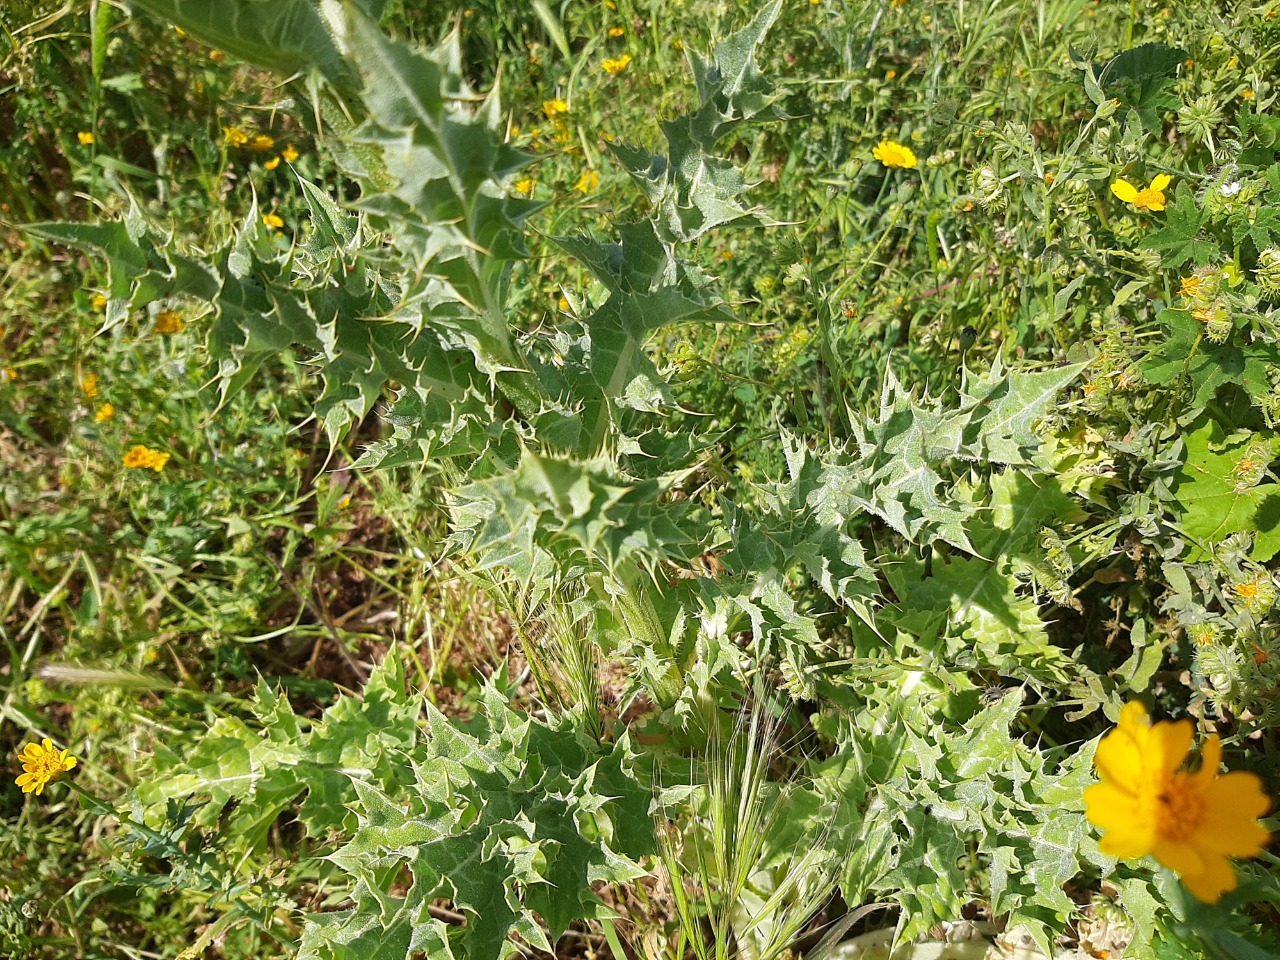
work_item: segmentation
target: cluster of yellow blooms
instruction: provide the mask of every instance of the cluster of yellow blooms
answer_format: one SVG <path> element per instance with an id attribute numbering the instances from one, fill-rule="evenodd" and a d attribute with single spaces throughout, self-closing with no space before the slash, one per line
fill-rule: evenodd
<path id="1" fill-rule="evenodd" d="M 251 135 L 235 126 L 223 127 L 224 141 L 230 147 L 263 154 L 274 149 L 277 141 L 268 134 Z M 294 163 L 300 155 L 292 143 L 288 143 L 278 155 L 264 162 L 263 166 L 268 170 L 275 170 L 282 160 L 288 163 Z"/>
<path id="2" fill-rule="evenodd" d="M 151 469 L 158 473 L 162 472 L 165 466 L 172 456 L 168 453 L 150 449 L 144 445 L 136 445 L 124 454 L 122 462 L 126 468 Z"/>

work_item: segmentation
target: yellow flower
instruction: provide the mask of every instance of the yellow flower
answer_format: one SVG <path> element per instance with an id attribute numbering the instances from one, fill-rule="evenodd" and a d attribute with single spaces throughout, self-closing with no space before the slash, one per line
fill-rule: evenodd
<path id="1" fill-rule="evenodd" d="M 282 158 L 288 163 L 293 163 L 299 158 L 299 153 L 292 144 L 287 144 L 281 153 Z"/>
<path id="2" fill-rule="evenodd" d="M 115 407 L 109 402 L 105 402 L 98 407 L 94 417 L 95 422 L 100 423 L 107 421 L 113 418 L 115 414 Z"/>
<path id="3" fill-rule="evenodd" d="M 167 335 L 181 332 L 184 328 L 184 323 L 179 313 L 171 310 L 165 310 L 156 314 L 154 326 L 154 332 L 161 335 Z"/>
<path id="4" fill-rule="evenodd" d="M 11 367 L 2 367 L 0 370 L 0 385 L 8 384 L 14 382 L 18 379 L 18 374 L 15 368 Z"/>
<path id="5" fill-rule="evenodd" d="M 277 156 L 265 161 L 263 165 L 266 170 L 275 170 L 279 165 L 281 161 L 281 157 Z"/>
<path id="6" fill-rule="evenodd" d="M 632 58 L 629 54 L 624 54 L 617 58 L 607 58 L 602 61 L 602 69 L 611 75 L 616 75 L 626 70 Z"/>
<path id="7" fill-rule="evenodd" d="M 91 305 L 93 310 L 98 311 L 102 310 L 108 302 L 106 297 L 100 293 L 94 293 L 91 299 Z"/>
<path id="8" fill-rule="evenodd" d="M 262 222 L 268 227 L 274 229 L 279 229 L 284 226 L 284 222 L 281 217 L 273 213 L 269 213 L 262 216 Z"/>
<path id="9" fill-rule="evenodd" d="M 1250 88 L 1245 88 L 1240 95 L 1243 99 L 1250 100 L 1255 96 L 1254 91 Z"/>
<path id="10" fill-rule="evenodd" d="M 1193 275 L 1180 278 L 1181 292 L 1181 296 L 1191 299 L 1198 297 L 1204 282 L 1204 277 Z"/>
<path id="11" fill-rule="evenodd" d="M 84 395 L 88 398 L 92 399 L 98 396 L 98 376 L 94 373 L 87 373 L 82 377 L 81 384 Z"/>
<path id="12" fill-rule="evenodd" d="M 625 28 L 618 26 L 609 28 L 608 32 L 608 36 L 612 38 L 617 38 L 623 36 L 625 33 Z"/>
<path id="13" fill-rule="evenodd" d="M 558 115 L 567 113 L 569 109 L 567 102 L 561 99 L 544 100 L 542 105 L 544 114 L 549 118 L 553 118 Z"/>
<path id="14" fill-rule="evenodd" d="M 1087 819 L 1105 833 L 1098 843 L 1101 852 L 1127 860 L 1153 855 L 1161 864 L 1178 872 L 1190 892 L 1203 902 L 1212 903 L 1236 887 L 1236 877 L 1227 857 L 1255 857 L 1268 844 L 1270 833 L 1256 821 L 1271 805 L 1257 776 L 1242 771 L 1219 775 L 1222 747 L 1216 734 L 1205 742 L 1200 769 L 1194 773 L 1179 771 L 1192 744 L 1192 723 L 1188 720 L 1151 724 L 1144 706 L 1136 701 L 1123 706 L 1117 728 L 1100 741 L 1094 761 L 1103 781 L 1083 791 Z"/>
<path id="15" fill-rule="evenodd" d="M 263 134 L 259 134 L 247 140 L 244 145 L 246 149 L 256 152 L 265 152 L 274 148 L 275 142 L 271 136 Z"/>
<path id="16" fill-rule="evenodd" d="M 57 751 L 49 738 L 44 738 L 41 744 L 27 743 L 18 756 L 24 772 L 16 778 L 16 784 L 21 787 L 23 793 L 34 793 L 39 797 L 47 784 L 61 773 L 72 770 L 79 761 L 66 750 Z"/>
<path id="17" fill-rule="evenodd" d="M 350 507 L 353 498 L 349 495 L 345 495 L 337 505 L 337 509 L 344 510 Z"/>
<path id="18" fill-rule="evenodd" d="M 82 131 L 77 133 L 77 137 L 81 145 L 84 146 L 93 145 L 95 142 L 95 133 Z"/>
<path id="19" fill-rule="evenodd" d="M 598 173 L 591 170 L 586 170 L 580 176 L 575 184 L 573 189 L 584 194 L 592 193 L 599 185 L 600 179 Z"/>
<path id="20" fill-rule="evenodd" d="M 897 71 L 894 69 L 889 69 L 886 73 L 885 77 L 886 81 L 891 81 L 895 79 L 897 75 Z"/>
<path id="21" fill-rule="evenodd" d="M 1112 193 L 1123 202 L 1131 204 L 1138 210 L 1163 211 L 1166 205 L 1166 198 L 1163 191 L 1171 183 L 1171 177 L 1165 174 L 1159 174 L 1152 181 L 1149 187 L 1139 189 L 1124 179 L 1119 179 L 1111 185 Z"/>
<path id="22" fill-rule="evenodd" d="M 174 30 L 180 38 L 186 38 L 188 35 L 184 29 L 179 26 L 175 24 L 173 27 Z"/>
<path id="23" fill-rule="evenodd" d="M 214 49 L 209 52 L 209 59 L 216 63 L 222 63 L 225 59 L 225 55 L 222 51 Z"/>
<path id="24" fill-rule="evenodd" d="M 879 142 L 872 152 L 874 157 L 887 167 L 894 168 L 913 168 L 917 166 L 918 160 L 914 152 L 908 147 L 894 141 L 887 140 Z"/>
<path id="25" fill-rule="evenodd" d="M 557 306 L 561 312 L 569 312 L 571 306 L 569 300 L 564 296 L 562 295 L 558 297 Z"/>
<path id="26" fill-rule="evenodd" d="M 169 453 L 151 449 L 143 445 L 135 445 L 122 457 L 122 463 L 126 468 L 151 469 L 158 473 L 162 471 L 171 457 Z"/>
<path id="27" fill-rule="evenodd" d="M 233 147 L 243 147 L 249 142 L 249 136 L 237 127 L 233 126 L 223 127 L 224 140 L 227 145 Z"/>
<path id="28" fill-rule="evenodd" d="M 515 182 L 514 189 L 516 192 L 527 196 L 531 195 L 537 182 L 532 178 L 524 178 Z"/>

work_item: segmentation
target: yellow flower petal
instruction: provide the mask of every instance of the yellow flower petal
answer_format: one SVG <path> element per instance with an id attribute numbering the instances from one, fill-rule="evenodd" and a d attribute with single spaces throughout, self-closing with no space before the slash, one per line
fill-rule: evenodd
<path id="1" fill-rule="evenodd" d="M 1160 722 L 1152 728 L 1153 738 L 1160 743 L 1160 760 L 1161 766 L 1152 768 L 1171 773 L 1183 764 L 1191 747 L 1193 736 L 1193 726 L 1190 720 L 1185 719 L 1177 722 Z"/>
<path id="2" fill-rule="evenodd" d="M 1183 883 L 1197 899 L 1210 904 L 1217 903 L 1223 894 L 1234 890 L 1237 885 L 1236 874 L 1229 862 L 1222 856 L 1204 858 L 1202 869 L 1195 873 L 1182 873 Z"/>
<path id="3" fill-rule="evenodd" d="M 1111 185 L 1111 189 L 1114 195 L 1124 202 L 1131 203 L 1135 200 L 1138 194 L 1138 190 L 1134 185 L 1123 179 L 1119 179 Z"/>
<path id="4" fill-rule="evenodd" d="M 1158 174 L 1151 182 L 1150 189 L 1157 192 L 1162 191 L 1171 183 L 1171 177 L 1166 174 Z"/>

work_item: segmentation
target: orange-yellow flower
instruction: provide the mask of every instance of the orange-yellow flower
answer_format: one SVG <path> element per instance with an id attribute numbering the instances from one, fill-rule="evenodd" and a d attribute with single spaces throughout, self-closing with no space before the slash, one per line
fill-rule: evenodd
<path id="1" fill-rule="evenodd" d="M 1165 174 L 1158 174 L 1148 187 L 1138 188 L 1126 180 L 1120 178 L 1111 185 L 1112 193 L 1123 202 L 1133 205 L 1136 209 L 1146 211 L 1163 211 L 1166 206 L 1166 198 L 1163 191 L 1171 182 L 1171 177 Z"/>
<path id="2" fill-rule="evenodd" d="M 542 105 L 544 114 L 549 118 L 553 118 L 558 115 L 567 113 L 569 109 L 567 102 L 561 99 L 544 100 Z"/>
<path id="3" fill-rule="evenodd" d="M 276 214 L 272 213 L 267 213 L 262 216 L 262 221 L 268 228 L 277 229 L 283 228 L 284 224 L 284 220 Z"/>
<path id="4" fill-rule="evenodd" d="M 107 421 L 113 418 L 115 414 L 115 407 L 109 402 L 105 402 L 98 407 L 94 417 L 95 422 L 100 423 Z"/>
<path id="5" fill-rule="evenodd" d="M 872 152 L 874 158 L 878 160 L 887 167 L 894 168 L 915 168 L 918 164 L 918 158 L 909 147 L 894 141 L 885 140 L 878 143 Z"/>
<path id="6" fill-rule="evenodd" d="M 171 310 L 165 310 L 156 314 L 154 328 L 155 333 L 162 335 L 168 335 L 181 332 L 184 328 L 184 323 L 179 313 Z"/>
<path id="7" fill-rule="evenodd" d="M 21 787 L 23 793 L 34 793 L 39 797 L 47 784 L 57 776 L 74 768 L 78 762 L 77 758 L 70 756 L 68 750 L 57 750 L 49 738 L 44 738 L 40 744 L 27 743 L 18 756 L 24 772 L 16 778 L 16 784 Z"/>
<path id="8" fill-rule="evenodd" d="M 603 60 L 601 65 L 603 70 L 611 75 L 616 75 L 626 70 L 632 58 L 629 54 L 624 54 L 617 58 L 607 58 Z"/>
<path id="9" fill-rule="evenodd" d="M 85 396 L 90 399 L 96 398 L 99 392 L 98 383 L 98 376 L 94 373 L 87 373 L 82 377 L 81 384 L 82 390 Z"/>
<path id="10" fill-rule="evenodd" d="M 122 457 L 122 463 L 126 468 L 145 469 L 151 469 L 158 473 L 162 472 L 170 457 L 170 453 L 153 450 L 143 445 L 135 445 Z"/>
<path id="11" fill-rule="evenodd" d="M 108 301 L 106 297 L 103 294 L 95 292 L 92 296 L 91 301 L 91 306 L 93 310 L 98 311 L 102 310 L 106 305 Z"/>
<path id="12" fill-rule="evenodd" d="M 1135 701 L 1123 706 L 1116 729 L 1100 741 L 1094 761 L 1103 781 L 1083 791 L 1087 818 L 1104 832 L 1098 847 L 1104 853 L 1128 860 L 1151 855 L 1165 866 L 1177 871 L 1191 893 L 1205 903 L 1215 903 L 1238 882 L 1228 858 L 1257 856 L 1269 841 L 1269 832 L 1256 821 L 1271 805 L 1257 776 L 1242 771 L 1219 775 L 1222 749 L 1217 735 L 1210 736 L 1204 745 L 1200 769 L 1193 773 L 1180 771 L 1192 744 L 1192 723 L 1188 720 L 1151 724 L 1144 705 Z"/>
<path id="13" fill-rule="evenodd" d="M 299 153 L 293 144 L 287 144 L 285 148 L 281 151 L 281 156 L 286 162 L 291 163 L 295 162 L 299 158 Z"/>
<path id="14" fill-rule="evenodd" d="M 281 161 L 281 156 L 276 156 L 264 162 L 263 167 L 268 170 L 275 170 L 279 165 Z"/>
<path id="15" fill-rule="evenodd" d="M 95 142 L 95 133 L 82 131 L 77 133 L 77 137 L 81 145 L 84 146 L 93 145 Z"/>
<path id="16" fill-rule="evenodd" d="M 249 136 L 237 127 L 233 126 L 223 127 L 224 140 L 227 145 L 233 147 L 244 147 L 249 141 Z"/>
<path id="17" fill-rule="evenodd" d="M 243 146 L 250 151 L 259 152 L 265 152 L 274 148 L 275 142 L 271 136 L 263 134 L 259 134 L 248 139 Z"/>
<path id="18" fill-rule="evenodd" d="M 573 189 L 578 192 L 585 194 L 591 193 L 599 186 L 600 178 L 597 172 L 590 170 L 586 170 L 580 176 L 575 184 Z"/>

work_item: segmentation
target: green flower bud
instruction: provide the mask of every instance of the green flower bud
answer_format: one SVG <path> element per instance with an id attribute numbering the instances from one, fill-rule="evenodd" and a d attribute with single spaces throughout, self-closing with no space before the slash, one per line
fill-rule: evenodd
<path id="1" fill-rule="evenodd" d="M 1004 185 L 995 170 L 989 166 L 983 166 L 975 169 L 971 176 L 971 180 L 974 194 L 979 204 L 985 209 L 1002 209 L 1007 201 Z"/>
<path id="2" fill-rule="evenodd" d="M 1272 300 L 1280 299 L 1280 249 L 1272 247 L 1263 250 L 1259 255 L 1256 276 L 1258 282 L 1262 289 L 1264 296 Z"/>

